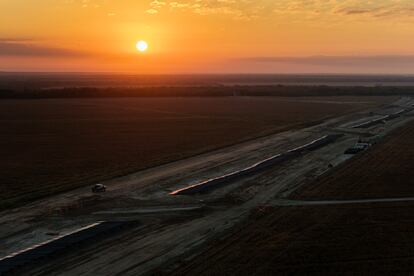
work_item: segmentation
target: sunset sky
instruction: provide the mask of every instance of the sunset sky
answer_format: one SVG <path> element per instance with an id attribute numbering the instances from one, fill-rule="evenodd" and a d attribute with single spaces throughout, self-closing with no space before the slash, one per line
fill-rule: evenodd
<path id="1" fill-rule="evenodd" d="M 368 1 L 346 0 L 179 0 L 173 1 L 153 0 L 0 0 L 0 71 L 129 72 L 143 74 L 206 73 L 398 73 L 414 74 L 414 0 L 374 0 Z M 148 41 L 149 49 L 144 53 L 139 53 L 135 47 L 138 40 Z"/>

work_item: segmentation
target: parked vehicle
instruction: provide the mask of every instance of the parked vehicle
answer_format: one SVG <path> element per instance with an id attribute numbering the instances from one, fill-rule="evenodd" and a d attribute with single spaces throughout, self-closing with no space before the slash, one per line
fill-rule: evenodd
<path id="1" fill-rule="evenodd" d="M 106 186 L 102 184 L 95 184 L 92 188 L 92 192 L 95 193 L 101 193 L 106 191 Z"/>

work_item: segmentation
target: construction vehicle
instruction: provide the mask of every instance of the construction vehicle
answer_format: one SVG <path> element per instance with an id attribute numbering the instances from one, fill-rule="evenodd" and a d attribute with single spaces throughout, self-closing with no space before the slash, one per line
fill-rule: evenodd
<path id="1" fill-rule="evenodd" d="M 102 184 L 96 184 L 91 188 L 93 189 L 91 189 L 93 193 L 101 193 L 106 191 L 106 186 Z"/>

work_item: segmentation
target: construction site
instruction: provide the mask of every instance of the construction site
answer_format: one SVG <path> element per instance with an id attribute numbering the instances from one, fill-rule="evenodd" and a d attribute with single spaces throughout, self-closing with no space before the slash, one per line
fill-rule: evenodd
<path id="1" fill-rule="evenodd" d="M 102 182 L 101 191 L 91 191 L 91 187 L 83 187 L 34 201 L 24 206 L 2 211 L 0 215 L 0 275 L 227 275 L 231 271 L 232 275 L 312 273 L 332 273 L 338 270 L 357 273 L 380 266 L 386 272 L 405 272 L 412 268 L 414 254 L 409 250 L 414 238 L 411 234 L 413 217 L 407 208 L 412 208 L 414 201 L 409 163 L 413 152 L 410 142 L 414 134 L 414 99 L 402 97 L 390 103 L 329 118 L 313 125 L 268 135 Z M 405 233 L 401 240 L 396 232 Z"/>

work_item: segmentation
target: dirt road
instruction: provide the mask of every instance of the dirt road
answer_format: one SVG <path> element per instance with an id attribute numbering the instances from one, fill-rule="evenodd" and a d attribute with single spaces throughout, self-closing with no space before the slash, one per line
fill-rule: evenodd
<path id="1" fill-rule="evenodd" d="M 361 135 L 372 136 L 383 135 L 411 120 L 411 113 L 404 114 L 383 125 L 376 125 L 355 133 L 345 127 L 369 119 L 373 109 L 329 120 L 313 127 L 277 134 L 144 171 L 106 182 L 108 192 L 101 195 L 93 195 L 88 188 L 79 189 L 33 203 L 21 208 L 10 210 L 0 213 L 0 235 L 1 257 L 50 239 L 50 232 L 64 233 L 98 221 L 139 220 L 140 225 L 120 234 L 104 239 L 97 239 L 75 250 L 66 252 L 61 257 L 52 257 L 48 260 L 25 268 L 19 272 L 26 275 L 140 275 L 148 273 L 162 266 L 172 266 L 179 263 L 183 256 L 191 256 L 200 250 L 207 241 L 218 238 L 229 229 L 247 218 L 251 211 L 275 198 L 284 198 L 303 184 L 352 157 L 342 154 L 346 149 L 354 144 Z M 244 177 L 208 193 L 189 196 L 173 196 L 169 194 L 173 191 L 212 178 L 239 170 L 282 152 L 304 145 L 324 135 L 335 134 L 345 134 L 333 143 L 262 172 Z M 383 114 L 392 114 L 397 109 L 412 107 L 411 99 L 404 98 L 393 104 L 374 111 Z"/>
<path id="2" fill-rule="evenodd" d="M 414 222 L 414 194 L 412 162 L 414 154 L 414 148 L 411 142 L 414 136 L 414 122 L 410 122 L 398 129 L 379 143 L 367 151 L 302 186 L 286 197 L 275 197 L 260 208 L 256 209 L 248 219 L 234 228 L 220 240 L 209 242 L 207 248 L 194 258 L 187 261 L 176 269 L 158 271 L 162 275 L 337 275 L 412 275 L 414 264 L 413 246 L 414 242 L 413 228 Z"/>

